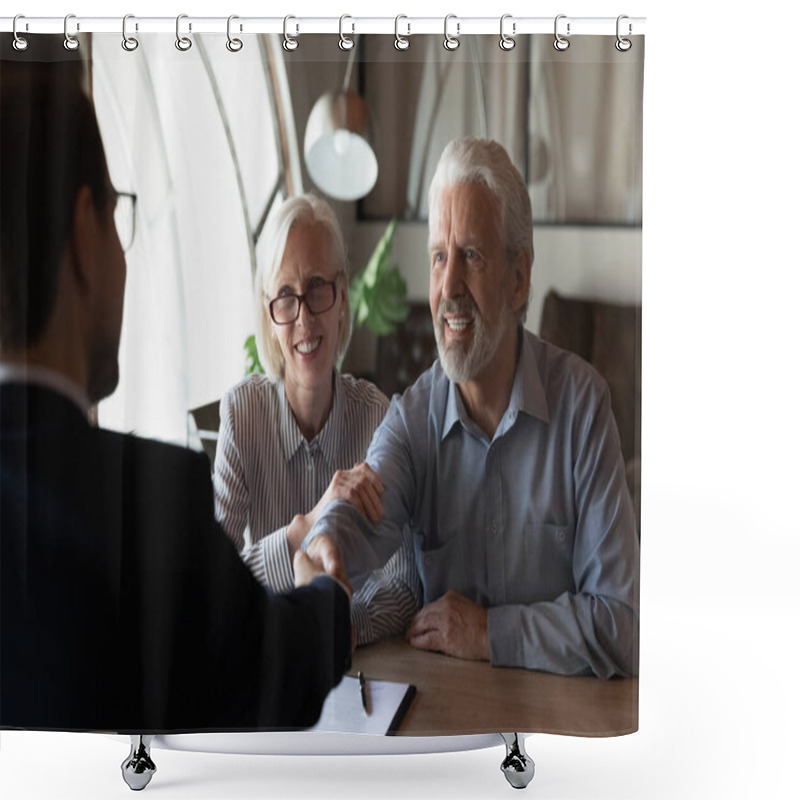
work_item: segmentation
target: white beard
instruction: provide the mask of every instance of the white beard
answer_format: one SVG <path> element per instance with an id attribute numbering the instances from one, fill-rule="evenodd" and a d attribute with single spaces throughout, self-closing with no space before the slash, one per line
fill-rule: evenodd
<path id="1" fill-rule="evenodd" d="M 500 323 L 492 330 L 487 327 L 472 298 L 466 295 L 456 300 L 444 300 L 440 304 L 434 324 L 434 328 L 440 362 L 448 378 L 455 383 L 459 383 L 474 380 L 484 371 L 494 357 L 504 333 L 510 317 L 510 309 L 506 306 L 503 310 Z M 469 314 L 472 320 L 473 334 L 470 344 L 455 341 L 447 344 L 445 337 L 445 313 Z"/>

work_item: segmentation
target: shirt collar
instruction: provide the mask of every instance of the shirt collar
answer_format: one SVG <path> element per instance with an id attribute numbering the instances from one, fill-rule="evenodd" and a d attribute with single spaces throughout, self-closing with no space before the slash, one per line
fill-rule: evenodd
<path id="1" fill-rule="evenodd" d="M 45 387 L 65 397 L 78 407 L 89 422 L 91 404 L 85 391 L 76 383 L 62 373 L 45 367 L 24 364 L 10 363 L 2 363 L 0 367 L 0 383 L 8 383 L 13 382 L 30 384 Z"/>
<path id="2" fill-rule="evenodd" d="M 318 446 L 328 464 L 335 464 L 337 443 L 342 440 L 340 434 L 343 422 L 345 395 L 340 374 L 335 370 L 333 380 L 333 401 L 331 411 L 322 429 L 314 439 L 308 443 L 300 430 L 286 395 L 285 384 L 281 381 L 278 394 L 281 408 L 280 425 L 280 433 L 287 462 L 291 460 L 300 448 L 307 446 Z"/>
<path id="3" fill-rule="evenodd" d="M 515 420 L 518 413 L 522 412 L 540 419 L 546 423 L 550 421 L 549 409 L 534 350 L 535 336 L 519 327 L 520 352 L 509 401 L 504 420 Z M 447 378 L 449 384 L 441 437 L 443 441 L 457 421 L 467 430 L 473 429 L 474 424 L 469 416 L 455 384 Z M 507 427 L 502 422 L 498 434 Z"/>
<path id="4" fill-rule="evenodd" d="M 535 345 L 540 341 L 534 334 L 521 330 L 521 354 L 512 391 L 512 403 L 516 401 L 518 410 L 538 418 L 546 423 L 550 423 L 550 412 L 543 383 L 541 377 L 535 351 Z"/>
<path id="5" fill-rule="evenodd" d="M 463 405 L 463 401 L 454 383 L 447 378 L 448 386 L 446 406 L 441 435 L 441 440 L 445 439 L 455 424 L 459 422 L 466 427 L 469 419 L 467 412 Z"/>

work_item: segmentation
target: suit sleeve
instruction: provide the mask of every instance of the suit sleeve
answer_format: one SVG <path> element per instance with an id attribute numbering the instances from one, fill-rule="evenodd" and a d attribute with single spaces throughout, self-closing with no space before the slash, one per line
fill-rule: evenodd
<path id="1" fill-rule="evenodd" d="M 213 573 L 217 589 L 213 594 L 229 597 L 231 607 L 224 617 L 214 614 L 212 629 L 219 638 L 216 649 L 224 658 L 225 670 L 233 681 L 242 679 L 242 686 L 246 688 L 251 677 L 252 690 L 239 693 L 237 700 L 245 712 L 253 702 L 258 711 L 257 728 L 305 728 L 317 722 L 326 695 L 340 680 L 350 661 L 350 610 L 348 596 L 335 581 L 326 577 L 317 578 L 312 584 L 284 595 L 273 594 L 260 586 L 216 525 L 212 523 L 208 535 L 219 543 L 215 564 L 206 565 Z M 241 620 L 240 625 L 231 625 L 232 620 Z"/>
<path id="2" fill-rule="evenodd" d="M 205 458 L 181 452 L 181 481 L 172 476 L 157 515 L 163 536 L 151 538 L 151 546 L 160 550 L 141 560 L 148 579 L 143 605 L 144 673 L 149 679 L 144 701 L 153 708 L 147 719 L 160 721 L 157 727 L 172 730 L 264 730 L 304 728 L 315 724 L 329 690 L 339 682 L 350 661 L 350 613 L 348 596 L 336 582 L 326 577 L 318 578 L 310 585 L 280 597 L 261 587 L 241 560 L 233 544 L 215 521 L 212 492 Z M 147 480 L 177 475 L 178 465 L 162 457 L 163 474 Z"/>

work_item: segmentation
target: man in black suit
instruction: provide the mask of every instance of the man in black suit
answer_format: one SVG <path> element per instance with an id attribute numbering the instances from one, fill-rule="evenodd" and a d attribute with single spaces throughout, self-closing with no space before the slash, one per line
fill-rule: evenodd
<path id="1" fill-rule="evenodd" d="M 314 725 L 328 691 L 339 681 L 350 660 L 349 587 L 335 550 L 321 551 L 294 562 L 299 588 L 283 597 L 269 595 L 257 584 L 214 519 L 212 490 L 206 457 L 181 448 L 91 427 L 89 407 L 115 390 L 126 266 L 115 222 L 115 204 L 126 200 L 111 185 L 94 110 L 82 88 L 82 63 L 36 63 L 13 58 L 0 62 L 0 185 L 0 452 L 2 483 L 0 502 L 0 727 L 140 732 L 298 728 Z"/>

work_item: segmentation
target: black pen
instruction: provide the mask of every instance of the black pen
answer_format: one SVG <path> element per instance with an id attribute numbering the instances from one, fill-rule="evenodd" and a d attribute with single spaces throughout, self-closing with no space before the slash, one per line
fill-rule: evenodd
<path id="1" fill-rule="evenodd" d="M 363 710 L 366 715 L 370 714 L 368 703 L 366 679 L 362 671 L 358 671 L 358 677 Z"/>

